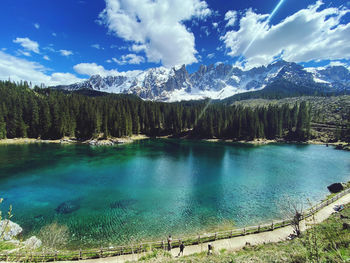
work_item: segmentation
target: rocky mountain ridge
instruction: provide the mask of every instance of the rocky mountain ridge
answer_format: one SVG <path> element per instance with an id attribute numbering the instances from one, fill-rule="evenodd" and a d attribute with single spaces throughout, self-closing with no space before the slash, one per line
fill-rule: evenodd
<path id="1" fill-rule="evenodd" d="M 54 88 L 73 91 L 76 90 L 86 89 L 111 93 L 115 93 L 134 94 L 146 100 L 166 101 L 168 102 L 186 100 L 192 100 L 208 98 L 215 99 L 224 99 L 233 95 L 246 92 L 260 90 L 281 80 L 297 85 L 325 92 L 337 92 L 350 91 L 350 73 L 348 69 L 342 66 L 332 66 L 324 68 L 305 68 L 298 64 L 281 60 L 268 65 L 245 70 L 226 64 L 208 65 L 201 65 L 197 71 L 193 73 L 189 73 L 184 65 L 180 67 L 166 68 L 162 67 L 149 69 L 144 71 L 135 71 L 123 72 L 110 76 L 103 77 L 99 75 L 95 75 L 83 82 L 70 85 L 53 87 Z"/>

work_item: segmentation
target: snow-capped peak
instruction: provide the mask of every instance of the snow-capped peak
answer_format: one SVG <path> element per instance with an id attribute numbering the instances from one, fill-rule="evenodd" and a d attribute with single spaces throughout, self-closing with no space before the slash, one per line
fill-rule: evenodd
<path id="1" fill-rule="evenodd" d="M 72 85 L 56 87 L 57 88 L 69 90 L 89 89 L 113 93 L 121 93 L 134 94 L 144 99 L 151 100 L 168 101 L 191 100 L 207 98 L 218 99 L 223 99 L 239 93 L 260 90 L 281 79 L 297 85 L 310 86 L 314 87 L 318 85 L 323 89 L 332 89 L 335 91 L 350 90 L 350 74 L 348 69 L 342 66 L 333 66 L 325 68 L 304 68 L 298 64 L 279 60 L 269 65 L 245 70 L 227 64 L 219 63 L 212 65 L 201 65 L 196 72 L 189 74 L 184 65 L 171 68 L 167 68 L 163 67 L 153 68 L 143 71 L 131 71 L 125 72 L 112 76 L 102 77 L 98 75 L 91 76 L 89 80 Z"/>

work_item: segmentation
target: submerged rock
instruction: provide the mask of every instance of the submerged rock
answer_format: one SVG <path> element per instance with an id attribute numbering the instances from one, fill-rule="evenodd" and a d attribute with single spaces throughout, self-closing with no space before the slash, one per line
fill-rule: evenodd
<path id="1" fill-rule="evenodd" d="M 133 199 L 124 199 L 122 200 L 121 200 L 114 202 L 110 204 L 110 208 L 114 209 L 118 209 L 117 208 L 125 210 L 129 208 L 137 202 L 137 200 Z"/>
<path id="2" fill-rule="evenodd" d="M 31 249 L 34 250 L 40 248 L 42 245 L 42 241 L 35 236 L 33 236 L 31 237 L 25 241 L 24 240 L 24 245 L 27 249 Z"/>
<path id="3" fill-rule="evenodd" d="M 68 214 L 73 212 L 79 209 L 80 207 L 80 205 L 77 200 L 69 200 L 71 201 L 66 201 L 60 204 L 55 210 L 57 213 L 62 214 Z"/>
<path id="4" fill-rule="evenodd" d="M 343 190 L 344 190 L 344 188 L 342 184 L 340 183 L 334 183 L 332 184 L 328 186 L 327 185 L 328 190 L 332 193 L 337 193 Z"/>
<path id="5" fill-rule="evenodd" d="M 22 232 L 23 230 L 19 225 L 7 219 L 5 220 L 0 221 L 0 233 L 3 233 L 3 240 L 7 241 L 11 240 Z"/>

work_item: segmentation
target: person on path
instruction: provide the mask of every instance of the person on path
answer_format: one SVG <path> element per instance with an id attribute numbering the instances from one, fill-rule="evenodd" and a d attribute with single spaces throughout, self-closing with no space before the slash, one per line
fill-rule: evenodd
<path id="1" fill-rule="evenodd" d="M 181 242 L 179 248 L 180 248 L 180 252 L 179 252 L 178 256 L 182 255 L 183 257 L 184 248 L 185 246 L 183 242 Z"/>
<path id="2" fill-rule="evenodd" d="M 168 241 L 168 250 L 169 252 L 172 248 L 172 243 L 171 245 L 172 241 L 172 238 L 170 234 L 167 241 Z"/>
<path id="3" fill-rule="evenodd" d="M 213 253 L 213 247 L 212 243 L 209 243 L 208 246 L 208 255 L 212 255 Z"/>

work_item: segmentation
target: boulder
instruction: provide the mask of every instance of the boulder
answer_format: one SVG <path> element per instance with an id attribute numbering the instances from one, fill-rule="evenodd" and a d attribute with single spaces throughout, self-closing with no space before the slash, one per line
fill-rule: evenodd
<path id="1" fill-rule="evenodd" d="M 23 229 L 17 224 L 7 219 L 5 220 L 0 221 L 0 234 L 2 234 L 2 236 L 0 238 L 6 241 L 12 240 L 15 237 L 23 231 Z"/>
<path id="2" fill-rule="evenodd" d="M 80 205 L 78 201 L 76 200 L 71 200 L 61 203 L 55 210 L 56 212 L 60 214 L 68 214 L 73 212 L 79 209 L 80 207 Z"/>
<path id="3" fill-rule="evenodd" d="M 340 144 L 338 145 L 336 145 L 335 149 L 339 150 L 343 150 L 344 146 Z"/>
<path id="4" fill-rule="evenodd" d="M 334 183 L 332 184 L 328 186 L 327 185 L 328 190 L 332 193 L 337 193 L 343 190 L 344 190 L 344 188 L 342 184 L 340 183 Z"/>
<path id="5" fill-rule="evenodd" d="M 35 236 L 33 236 L 31 237 L 25 241 L 24 242 L 24 246 L 28 249 L 34 250 L 37 249 L 42 246 L 42 241 Z"/>

